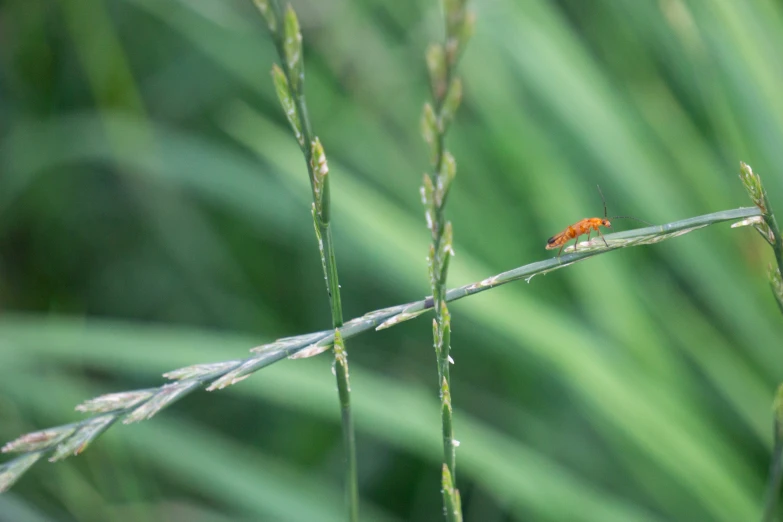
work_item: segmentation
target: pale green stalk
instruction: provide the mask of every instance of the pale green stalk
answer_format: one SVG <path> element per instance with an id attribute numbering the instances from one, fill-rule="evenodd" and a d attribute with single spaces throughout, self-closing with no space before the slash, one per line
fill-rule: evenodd
<path id="1" fill-rule="evenodd" d="M 770 265 L 768 274 L 773 294 L 782 313 L 783 313 L 783 259 L 783 240 L 765 190 L 758 174 L 754 173 L 749 165 L 740 163 L 740 178 L 750 197 L 761 213 L 761 217 L 754 220 L 753 225 L 769 244 L 773 251 L 776 261 L 776 266 Z M 778 389 L 774 402 L 773 415 L 773 447 L 766 494 L 764 511 L 762 518 L 763 522 L 774 522 L 780 491 L 780 486 L 783 479 L 783 383 Z"/>
<path id="2" fill-rule="evenodd" d="M 210 391 L 224 388 L 239 382 L 259 370 L 286 357 L 297 358 L 315 355 L 335 346 L 336 358 L 344 355 L 343 340 L 373 329 L 382 329 L 391 327 L 420 315 L 433 307 L 434 301 L 431 296 L 422 300 L 374 311 L 346 322 L 342 327 L 278 340 L 252 349 L 253 355 L 245 359 L 199 364 L 168 372 L 163 376 L 173 381 L 161 387 L 115 393 L 94 398 L 78 406 L 77 410 L 94 415 L 81 421 L 24 435 L 4 446 L 2 452 L 22 453 L 19 457 L 0 465 L 0 492 L 7 490 L 31 466 L 41 458 L 48 456 L 54 461 L 82 452 L 90 443 L 118 420 L 126 424 L 148 419 L 169 405 L 196 390 L 205 387 Z M 721 222 L 743 220 L 736 225 L 754 225 L 763 214 L 758 207 L 722 211 L 658 226 L 654 226 L 605 235 L 608 247 L 598 238 L 580 244 L 576 253 L 572 247 L 565 248 L 564 255 L 522 266 L 465 286 L 449 290 L 445 294 L 445 301 L 450 302 L 521 279 L 529 282 L 534 276 L 549 273 L 577 262 L 621 248 L 652 244 Z"/>

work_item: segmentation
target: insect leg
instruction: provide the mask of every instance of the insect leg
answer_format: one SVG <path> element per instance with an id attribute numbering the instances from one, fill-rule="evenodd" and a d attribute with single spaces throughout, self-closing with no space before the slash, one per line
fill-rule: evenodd
<path id="1" fill-rule="evenodd" d="M 588 242 L 590 241 L 590 237 L 592 230 L 588 230 L 587 236 L 587 240 Z"/>
<path id="2" fill-rule="evenodd" d="M 577 247 L 579 240 L 579 235 L 578 235 L 575 237 L 574 252 L 577 252 Z"/>
<path id="3" fill-rule="evenodd" d="M 609 247 L 609 246 L 600 230 L 601 229 L 596 229 L 596 230 L 601 238 L 602 238 L 606 246 Z"/>

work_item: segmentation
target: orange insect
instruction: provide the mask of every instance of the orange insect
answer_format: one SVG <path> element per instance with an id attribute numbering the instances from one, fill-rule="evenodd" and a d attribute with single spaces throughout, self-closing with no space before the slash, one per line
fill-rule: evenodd
<path id="1" fill-rule="evenodd" d="M 552 237 L 547 240 L 546 249 L 554 249 L 560 247 L 558 254 L 559 257 L 566 243 L 572 239 L 576 239 L 574 246 L 576 252 L 579 236 L 586 234 L 589 242 L 591 233 L 594 229 L 602 239 L 607 247 L 609 246 L 600 230 L 601 226 L 611 229 L 611 224 L 609 219 L 633 219 L 648 224 L 648 222 L 629 216 L 616 216 L 612 218 L 607 218 L 607 209 L 604 197 L 598 185 L 598 190 L 604 205 L 604 218 L 586 218 L 568 227 L 562 232 Z"/>

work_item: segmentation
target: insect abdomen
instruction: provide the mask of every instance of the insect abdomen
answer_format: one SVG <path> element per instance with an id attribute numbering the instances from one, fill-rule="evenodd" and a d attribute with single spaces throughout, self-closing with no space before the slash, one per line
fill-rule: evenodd
<path id="1" fill-rule="evenodd" d="M 567 230 L 559 234 L 549 238 L 547 241 L 546 249 L 553 249 L 558 247 L 562 245 L 572 238 L 569 228 Z"/>

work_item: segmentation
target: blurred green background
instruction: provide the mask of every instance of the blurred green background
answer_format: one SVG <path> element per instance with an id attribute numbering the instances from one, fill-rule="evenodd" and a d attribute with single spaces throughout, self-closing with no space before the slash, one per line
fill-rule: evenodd
<path id="1" fill-rule="evenodd" d="M 275 97 L 268 70 L 276 57 L 262 20 L 249 0 L 10 0 L 0 10 L 0 440 L 81 418 L 72 407 L 96 394 L 161 385 L 163 372 L 189 364 L 245 357 L 248 348 L 279 337 L 329 328 L 329 312 L 310 212 L 310 192 L 304 163 Z M 783 377 L 783 322 L 765 283 L 769 251 L 756 233 L 720 225 L 650 247 L 623 250 L 461 301 L 453 306 L 452 390 L 458 451 L 458 480 L 467 521 L 745 521 L 759 519 L 771 444 L 771 404 L 774 388 Z M 772 0 L 548 1 L 474 0 L 478 26 L 459 69 L 465 83 L 464 103 L 447 140 L 459 167 L 447 209 L 456 234 L 449 286 L 464 284 L 553 255 L 543 249 L 547 237 L 579 219 L 603 212 L 595 184 L 601 184 L 611 215 L 630 215 L 658 223 L 750 204 L 736 175 L 742 159 L 762 175 L 773 204 L 783 211 L 783 5 Z M 337 394 L 328 353 L 314 359 L 279 362 L 225 392 L 197 392 L 142 425 L 115 426 L 83 455 L 58 464 L 38 463 L 0 502 L 1 521 L 344 521 L 342 452 Z M 304 30 L 307 104 L 331 164 L 335 237 L 346 317 L 427 296 L 427 231 L 417 190 L 428 161 L 417 121 L 428 92 L 423 54 L 428 42 L 442 38 L 439 2 L 293 0 Z M 348 341 L 364 521 L 440 521 L 440 427 L 430 321 L 426 317 Z"/>

